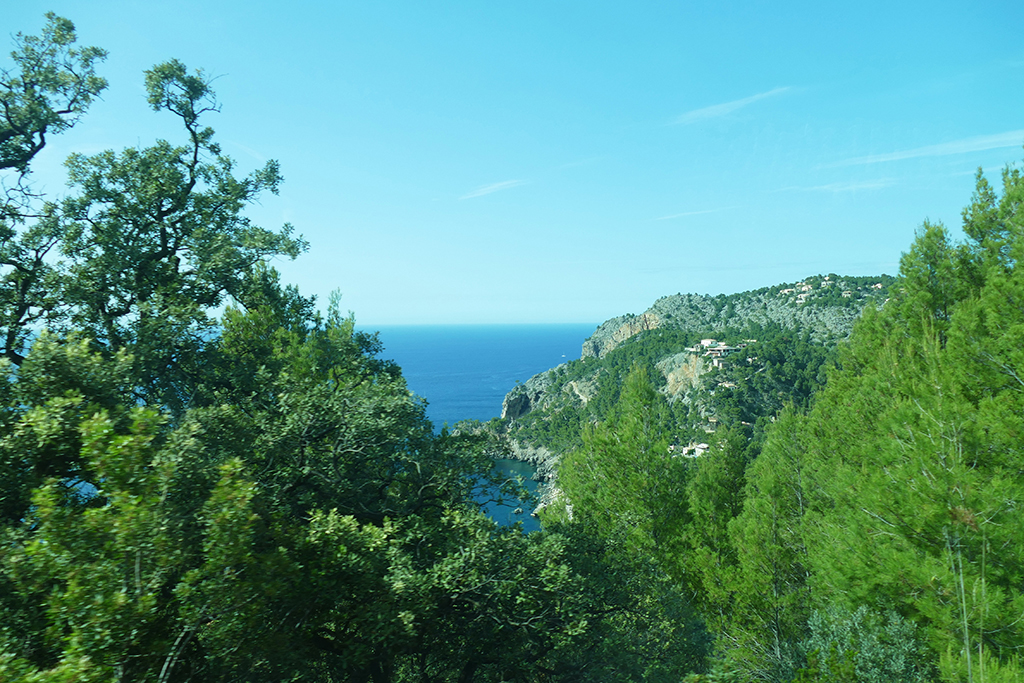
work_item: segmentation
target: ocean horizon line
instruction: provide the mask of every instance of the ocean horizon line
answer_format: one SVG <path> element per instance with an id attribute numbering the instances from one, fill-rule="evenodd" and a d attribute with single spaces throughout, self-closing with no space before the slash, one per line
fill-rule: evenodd
<path id="1" fill-rule="evenodd" d="M 527 323 L 516 322 L 508 323 L 386 323 L 378 324 L 361 322 L 357 320 L 354 328 L 361 330 L 384 328 L 408 328 L 415 327 L 419 328 L 430 327 L 461 327 L 465 328 L 472 327 L 574 327 L 588 326 L 592 325 L 595 329 L 603 323 L 599 322 L 549 322 Z"/>

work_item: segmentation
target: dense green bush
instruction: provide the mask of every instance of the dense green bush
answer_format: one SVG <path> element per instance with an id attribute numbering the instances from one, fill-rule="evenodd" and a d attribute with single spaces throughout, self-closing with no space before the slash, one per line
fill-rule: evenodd
<path id="1" fill-rule="evenodd" d="M 808 623 L 809 635 L 800 645 L 810 661 L 808 667 L 801 671 L 797 680 L 811 680 L 832 683 L 847 680 L 863 683 L 925 683 L 933 679 L 934 668 L 929 661 L 927 648 L 921 640 L 916 626 L 894 611 L 874 611 L 864 604 L 852 611 L 840 608 L 830 608 L 813 612 Z"/>

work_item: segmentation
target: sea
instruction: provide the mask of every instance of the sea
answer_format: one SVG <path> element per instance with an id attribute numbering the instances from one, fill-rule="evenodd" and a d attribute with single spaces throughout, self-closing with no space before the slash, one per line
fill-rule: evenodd
<path id="1" fill-rule="evenodd" d="M 380 358 L 394 360 L 401 368 L 409 388 L 427 401 L 427 415 L 437 429 L 467 419 L 486 421 L 501 415 L 503 397 L 518 383 L 524 382 L 534 375 L 580 357 L 583 342 L 597 329 L 597 323 L 565 324 L 475 325 L 396 325 L 362 329 L 377 332 L 384 348 Z M 540 526 L 527 508 L 518 513 L 514 505 L 484 504 L 488 514 L 500 523 L 522 522 L 524 531 L 536 530 Z M 504 475 L 522 477 L 529 488 L 536 492 L 532 466 L 518 461 L 504 460 L 495 464 Z"/>

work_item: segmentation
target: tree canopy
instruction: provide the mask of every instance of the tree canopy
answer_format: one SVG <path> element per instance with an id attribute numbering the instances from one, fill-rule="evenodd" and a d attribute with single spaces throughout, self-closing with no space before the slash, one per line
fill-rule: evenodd
<path id="1" fill-rule="evenodd" d="M 155 113 L 177 118 L 182 139 L 68 159 L 69 196 L 56 201 L 33 193 L 32 161 L 50 138 L 74 125 L 103 90 L 102 49 L 78 47 L 73 23 L 50 13 L 40 36 L 16 35 L 11 65 L 0 72 L 0 345 L 0 679 L 7 681 L 349 681 L 360 683 L 811 681 L 1021 681 L 1024 634 L 1024 445 L 1024 175 L 1008 166 L 997 190 L 979 171 L 958 244 L 943 225 L 925 222 L 903 259 L 896 281 L 860 280 L 867 306 L 845 342 L 832 333 L 853 314 L 839 287 L 819 283 L 803 329 L 773 288 L 731 297 L 665 297 L 654 312 L 715 323 L 716 335 L 745 342 L 746 360 L 714 370 L 715 388 L 702 397 L 662 391 L 662 359 L 699 341 L 701 331 L 682 324 L 650 330 L 546 376 L 563 403 L 521 419 L 518 434 L 544 436 L 565 449 L 542 532 L 498 525 L 481 512 L 482 498 L 521 495 L 521 488 L 495 474 L 486 430 L 436 431 L 375 335 L 359 332 L 335 295 L 324 309 L 278 278 L 270 259 L 299 256 L 308 245 L 287 225 L 272 230 L 251 223 L 245 208 L 283 181 L 276 161 L 244 174 L 217 144 L 207 118 L 220 109 L 209 76 L 172 59 L 145 72 L 146 96 Z"/>
<path id="2" fill-rule="evenodd" d="M 732 383 L 731 391 L 717 391 L 706 404 L 719 418 L 713 434 L 688 433 L 640 366 L 622 382 L 607 381 L 622 392 L 596 425 L 584 425 L 579 446 L 565 455 L 559 469 L 560 502 L 579 526 L 590 524 L 654 559 L 691 593 L 696 610 L 717 641 L 709 672 L 693 680 L 764 681 L 1021 681 L 1021 616 L 1024 612 L 1024 529 L 1020 512 L 1024 494 L 1024 453 L 1021 449 L 1024 325 L 1024 177 L 1018 168 L 1006 167 L 998 190 L 978 171 L 975 193 L 963 214 L 964 242 L 956 243 L 942 224 L 925 222 L 905 255 L 886 302 L 867 306 L 848 339 L 831 352 L 799 330 L 765 335 L 747 348 L 759 369 L 741 363 L 714 376 Z M 609 367 L 617 356 L 643 358 L 658 332 L 648 330 L 591 363 Z M 669 443 L 696 438 L 709 441 L 701 456 L 685 461 L 670 453 Z"/>
<path id="3" fill-rule="evenodd" d="M 4 356 L 0 366 L 0 678 L 6 681 L 422 681 L 668 681 L 700 668 L 705 645 L 684 596 L 644 559 L 621 555 L 610 542 L 568 527 L 530 534 L 496 524 L 480 511 L 481 493 L 515 495 L 516 486 L 497 477 L 480 437 L 433 430 L 420 399 L 410 393 L 397 365 L 380 360 L 377 336 L 358 332 L 335 298 L 322 313 L 293 287 L 283 286 L 268 260 L 296 256 L 307 246 L 287 225 L 273 231 L 252 224 L 245 207 L 282 182 L 277 162 L 241 176 L 205 121 L 219 107 L 209 77 L 172 59 L 145 72 L 146 93 L 153 110 L 180 120 L 183 140 L 68 159 L 71 194 L 58 202 L 33 195 L 28 181 L 33 157 L 51 135 L 72 125 L 106 84 L 95 72 L 103 51 L 78 47 L 72 22 L 50 14 L 40 37 L 18 35 L 13 65 L 0 82 L 0 160 L 12 179 L 2 217 L 0 312 Z"/>

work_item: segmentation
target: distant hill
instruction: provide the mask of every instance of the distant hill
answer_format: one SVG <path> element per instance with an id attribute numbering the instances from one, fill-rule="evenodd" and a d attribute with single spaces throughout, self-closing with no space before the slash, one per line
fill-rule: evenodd
<path id="1" fill-rule="evenodd" d="M 830 274 L 730 295 L 675 294 L 661 298 L 642 314 L 627 314 L 607 320 L 583 343 L 582 358 L 537 374 L 505 395 L 502 417 L 490 426 L 507 436 L 517 457 L 534 461 L 549 475 L 560 454 L 579 445 L 581 428 L 587 423 L 602 420 L 617 400 L 623 378 L 634 365 L 643 365 L 659 390 L 666 396 L 674 415 L 678 446 L 683 448 L 724 425 L 740 424 L 756 434 L 759 420 L 769 419 L 787 402 L 804 405 L 823 381 L 823 371 L 837 343 L 849 335 L 854 322 L 866 305 L 882 305 L 894 280 L 893 276 L 853 277 Z"/>
<path id="2" fill-rule="evenodd" d="M 669 329 L 706 333 L 720 333 L 731 328 L 739 329 L 754 324 L 765 326 L 776 324 L 789 329 L 807 330 L 815 340 L 824 343 L 848 336 L 854 320 L 867 302 L 883 300 L 894 278 L 886 275 L 871 277 L 842 277 L 832 274 L 730 295 L 675 294 L 658 299 L 644 314 L 618 316 L 603 323 L 583 345 L 583 356 L 603 356 L 626 340 L 643 331 L 654 329 Z"/>

